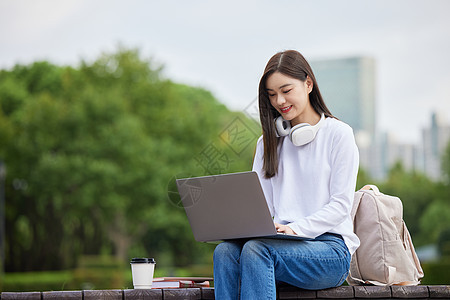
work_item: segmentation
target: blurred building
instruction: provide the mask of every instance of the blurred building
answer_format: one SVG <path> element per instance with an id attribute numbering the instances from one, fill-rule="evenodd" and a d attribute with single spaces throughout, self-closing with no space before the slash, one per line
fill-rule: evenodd
<path id="1" fill-rule="evenodd" d="M 370 137 L 374 137 L 376 132 L 375 115 L 376 117 L 375 96 L 375 63 L 374 59 L 367 57 L 351 57 L 348 58 L 312 61 L 311 64 L 324 100 L 328 107 L 334 115 L 348 124 L 354 129 L 355 133 L 362 132 Z"/>
<path id="2" fill-rule="evenodd" d="M 310 63 L 317 80 L 320 89 L 325 102 L 333 114 L 353 128 L 360 155 L 360 167 L 366 170 L 371 177 L 378 180 L 385 179 L 390 169 L 395 163 L 400 162 L 407 171 L 417 170 L 434 180 L 440 180 L 442 175 L 441 166 L 442 157 L 450 140 L 450 126 L 436 113 L 432 114 L 430 127 L 422 129 L 422 140 L 418 145 L 401 143 L 389 132 L 382 133 L 377 130 L 376 121 L 376 63 L 373 58 L 360 56 L 337 59 L 328 59 L 312 61 Z"/>
<path id="3" fill-rule="evenodd" d="M 433 179 L 437 179 L 441 178 L 442 173 L 441 168 L 441 161 L 447 147 L 450 141 L 450 125 L 445 123 L 444 119 L 438 113 L 434 112 L 431 117 L 431 126 L 422 130 L 423 150 L 423 164 L 421 167 L 428 176 Z"/>
<path id="4" fill-rule="evenodd" d="M 390 133 L 381 134 L 382 138 L 378 139 L 377 146 L 380 149 L 376 152 L 380 155 L 380 161 L 382 162 L 380 170 L 380 174 L 379 172 L 377 178 L 384 178 L 387 174 L 389 170 L 392 166 L 398 162 L 401 163 L 405 170 L 414 170 L 418 169 L 420 158 L 422 157 L 422 153 L 416 145 L 412 144 L 399 143 L 395 136 Z"/>
<path id="5" fill-rule="evenodd" d="M 376 121 L 376 95 L 375 90 L 376 80 L 375 59 L 368 57 L 347 57 L 349 58 L 318 60 L 310 62 L 324 100 L 331 112 L 338 118 L 348 124 L 353 128 L 360 153 L 360 163 L 361 167 L 367 170 L 372 177 L 382 177 L 385 172 L 382 161 L 382 148 L 376 145 L 377 136 Z"/>
<path id="6" fill-rule="evenodd" d="M 407 171 L 418 171 L 425 174 L 431 179 L 436 180 L 440 180 L 442 175 L 441 165 L 443 156 L 446 148 L 450 142 L 450 125 L 444 123 L 444 119 L 434 112 L 431 116 L 430 127 L 422 129 L 422 138 L 418 145 L 400 143 L 394 136 L 389 133 L 382 133 L 375 144 L 377 159 L 380 164 L 379 172 L 375 174 L 375 178 L 381 179 L 385 177 L 393 164 L 400 162 Z"/>

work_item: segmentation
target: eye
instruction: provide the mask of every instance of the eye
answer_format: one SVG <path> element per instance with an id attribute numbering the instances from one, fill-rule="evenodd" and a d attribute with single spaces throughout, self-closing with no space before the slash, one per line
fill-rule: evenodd
<path id="1" fill-rule="evenodd" d="M 290 90 L 283 91 L 284 94 L 288 94 L 292 89 L 288 89 Z"/>
<path id="2" fill-rule="evenodd" d="M 275 96 L 277 94 L 273 94 L 269 93 L 268 96 L 271 97 Z"/>

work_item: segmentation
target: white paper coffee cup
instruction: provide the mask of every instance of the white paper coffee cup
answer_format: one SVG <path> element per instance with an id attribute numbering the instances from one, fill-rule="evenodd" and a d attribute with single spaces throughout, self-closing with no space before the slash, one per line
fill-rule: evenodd
<path id="1" fill-rule="evenodd" d="M 133 258 L 131 261 L 132 275 L 133 281 L 133 285 L 135 289 L 150 289 L 152 286 L 154 270 L 156 262 L 153 258 Z"/>

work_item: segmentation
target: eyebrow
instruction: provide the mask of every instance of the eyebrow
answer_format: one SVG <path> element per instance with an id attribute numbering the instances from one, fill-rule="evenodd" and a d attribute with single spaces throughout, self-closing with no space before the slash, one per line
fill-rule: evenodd
<path id="1" fill-rule="evenodd" d="M 279 87 L 278 89 L 281 89 L 288 86 L 289 86 L 294 84 L 288 83 L 286 84 L 285 84 Z M 273 90 L 271 89 L 265 89 L 268 90 Z"/>

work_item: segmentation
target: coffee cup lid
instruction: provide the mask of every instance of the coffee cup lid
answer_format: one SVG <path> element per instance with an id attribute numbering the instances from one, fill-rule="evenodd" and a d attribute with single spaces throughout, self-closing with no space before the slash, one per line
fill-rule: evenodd
<path id="1" fill-rule="evenodd" d="M 155 258 L 133 258 L 132 257 L 131 264 L 138 263 L 151 263 L 155 264 L 156 263 L 154 259 Z"/>

